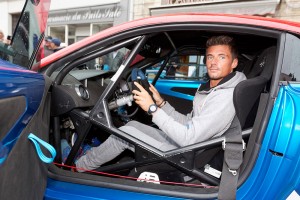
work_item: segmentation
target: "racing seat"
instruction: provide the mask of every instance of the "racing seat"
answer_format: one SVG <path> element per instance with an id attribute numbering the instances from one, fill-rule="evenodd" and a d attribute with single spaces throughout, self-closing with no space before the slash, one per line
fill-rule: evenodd
<path id="1" fill-rule="evenodd" d="M 248 80 L 240 86 L 235 89 L 237 94 L 234 94 L 240 96 L 241 100 L 234 97 L 234 102 L 236 109 L 237 116 L 241 115 L 239 118 L 241 125 L 242 129 L 248 128 L 253 126 L 257 111 L 259 100 L 258 98 L 263 91 L 267 92 L 268 84 L 272 76 L 272 74 L 275 63 L 276 47 L 272 46 L 262 51 L 258 56 L 250 72 L 245 74 Z M 253 85 L 252 87 L 259 84 L 260 82 L 262 86 L 257 86 L 256 92 L 255 89 L 251 90 L 251 86 L 247 85 Z M 247 105 L 251 103 L 253 105 Z M 250 88 L 248 92 L 248 87 Z M 245 90 L 244 92 L 241 90 Z"/>

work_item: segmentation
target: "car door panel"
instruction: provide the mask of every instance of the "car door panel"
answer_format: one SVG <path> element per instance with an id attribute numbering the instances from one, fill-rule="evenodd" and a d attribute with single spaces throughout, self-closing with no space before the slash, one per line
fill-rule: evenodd
<path id="1" fill-rule="evenodd" d="M 289 84 L 280 86 L 279 93 L 276 99 L 263 142 L 256 164 L 251 174 L 247 180 L 238 191 L 239 199 L 255 199 L 259 198 L 284 199 L 294 190 L 300 185 L 294 177 L 300 177 L 300 164 L 299 160 L 300 148 L 300 136 L 299 128 L 300 122 L 295 113 L 300 113 L 300 108 L 297 106 L 300 102 L 300 84 Z M 276 193 L 272 192 L 274 190 L 278 191 Z"/>
<path id="2" fill-rule="evenodd" d="M 51 79 L 45 79 L 42 75 L 24 70 L 0 70 L 1 87 L 8 87 L 0 93 L 0 98 L 2 102 L 6 102 L 6 104 L 14 105 L 20 101 L 20 108 L 25 107 L 22 104 L 25 98 L 26 105 L 25 112 L 20 111 L 18 116 L 14 117 L 15 121 L 11 122 L 12 126 L 5 134 L 1 142 L 2 147 L 1 152 L 6 154 L 2 158 L 0 165 L 0 195 L 1 199 L 24 199 L 25 196 L 28 199 L 42 199 L 43 197 L 47 179 L 47 165 L 40 160 L 33 145 L 28 138 L 28 136 L 31 132 L 44 141 L 48 141 L 50 106 L 50 99 L 48 95 L 46 95 L 51 84 Z M 7 103 L 9 99 L 14 101 Z"/>
<path id="3" fill-rule="evenodd" d="M 200 82 L 198 81 L 175 80 L 160 80 L 162 79 L 158 80 L 155 86 L 160 93 L 163 97 L 166 100 L 178 111 L 184 114 L 191 112 L 192 105 L 192 101 L 194 97 L 195 93 L 200 85 Z M 181 106 L 184 105 L 186 106 Z"/>
<path id="4" fill-rule="evenodd" d="M 0 108 L 2 116 L 6 116 L 0 118 L 0 141 L 4 138 L 5 134 L 6 133 L 11 129 L 14 124 L 21 116 L 25 111 L 26 107 L 26 100 L 24 96 L 19 96 L 15 97 L 0 99 Z"/>

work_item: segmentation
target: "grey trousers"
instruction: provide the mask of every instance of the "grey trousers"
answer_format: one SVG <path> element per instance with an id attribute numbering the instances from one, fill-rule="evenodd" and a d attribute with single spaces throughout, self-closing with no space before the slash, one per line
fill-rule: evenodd
<path id="1" fill-rule="evenodd" d="M 95 147 L 90 150 L 83 156 L 76 161 L 75 164 L 79 172 L 95 169 L 99 167 L 103 164 L 113 159 L 123 152 L 126 149 L 133 151 L 135 150 L 133 145 L 124 140 L 121 139 L 114 135 L 111 135 L 106 141 L 99 146 Z M 165 133 L 158 129 L 148 126 L 136 121 L 131 121 L 125 125 L 119 128 L 119 129 L 136 138 L 154 147 L 163 151 L 166 151 L 177 148 L 178 146 L 172 139 L 168 137 Z"/>

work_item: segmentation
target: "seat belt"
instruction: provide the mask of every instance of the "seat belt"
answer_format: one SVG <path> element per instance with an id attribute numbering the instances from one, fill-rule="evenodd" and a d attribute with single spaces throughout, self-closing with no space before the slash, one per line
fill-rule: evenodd
<path id="1" fill-rule="evenodd" d="M 242 138 L 242 132 L 241 127 L 239 121 L 235 115 L 236 120 L 235 118 L 232 123 L 236 123 L 236 128 L 231 132 L 225 135 L 225 138 L 222 144 L 222 147 L 224 151 L 224 157 L 223 164 L 222 175 L 220 183 L 218 195 L 218 199 L 223 200 L 229 200 L 236 199 L 237 184 L 238 180 L 239 172 L 240 167 L 243 161 L 243 152 L 246 147 L 245 143 Z"/>
<path id="2" fill-rule="evenodd" d="M 207 164 L 217 155 L 222 148 L 220 147 L 216 147 L 216 148 L 201 150 L 200 151 L 196 153 L 195 160 L 195 166 L 198 168 L 204 167 Z M 240 124 L 237 117 L 235 117 L 232 122 L 230 126 L 222 135 L 223 136 L 225 136 L 232 132 L 236 131 L 236 129 L 239 129 L 240 125 Z M 220 170 L 221 172 L 221 169 L 217 169 Z"/>

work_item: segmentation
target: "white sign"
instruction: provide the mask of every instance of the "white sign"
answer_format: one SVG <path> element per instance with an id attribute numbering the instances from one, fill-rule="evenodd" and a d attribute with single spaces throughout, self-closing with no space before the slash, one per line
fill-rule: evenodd
<path id="1" fill-rule="evenodd" d="M 166 0 L 162 1 L 163 6 L 164 5 L 169 4 L 181 4 L 196 3 L 208 3 L 221 2 L 236 1 L 238 0 Z"/>
<path id="2" fill-rule="evenodd" d="M 107 8 L 91 9 L 87 9 L 72 11 L 73 10 L 68 10 L 65 12 L 56 12 L 50 13 L 48 19 L 48 23 L 56 23 L 67 22 L 92 21 L 104 19 L 113 18 L 119 18 L 121 15 L 121 9 L 118 5 L 114 7 Z"/>

